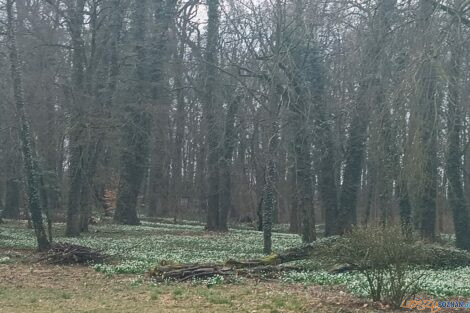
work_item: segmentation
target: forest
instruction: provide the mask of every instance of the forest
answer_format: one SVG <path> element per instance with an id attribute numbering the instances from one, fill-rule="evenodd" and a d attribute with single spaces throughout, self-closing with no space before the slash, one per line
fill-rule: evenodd
<path id="1" fill-rule="evenodd" d="M 464 311 L 470 307 L 470 81 L 470 0 L 0 0 L 0 312 L 333 312 Z"/>

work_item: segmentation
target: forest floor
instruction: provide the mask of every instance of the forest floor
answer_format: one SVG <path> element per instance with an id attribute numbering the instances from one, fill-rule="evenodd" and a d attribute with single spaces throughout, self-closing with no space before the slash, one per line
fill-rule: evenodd
<path id="1" fill-rule="evenodd" d="M 205 262 L 222 262 L 228 259 L 247 259 L 260 257 L 262 253 L 262 238 L 259 232 L 246 229 L 233 229 L 227 234 L 207 233 L 198 223 L 172 224 L 164 222 L 145 222 L 140 226 L 124 226 L 104 223 L 92 226 L 89 233 L 75 239 L 62 237 L 64 225 L 59 223 L 54 225 L 56 241 L 85 245 L 102 251 L 112 257 L 110 262 L 87 267 L 83 266 L 58 266 L 35 262 L 33 230 L 27 229 L 24 222 L 8 221 L 0 226 L 0 312 L 10 313 L 45 312 L 217 312 L 374 312 L 381 311 L 392 312 L 389 308 L 378 303 L 372 303 L 363 297 L 365 282 L 358 274 L 350 273 L 335 275 L 329 274 L 313 260 L 296 263 L 305 269 L 300 272 L 286 273 L 277 281 L 267 280 L 241 279 L 228 283 L 222 277 L 183 283 L 155 283 L 149 280 L 145 274 L 151 266 L 163 260 L 182 263 Z M 442 300 L 459 299 L 466 302 L 470 294 L 470 268 L 428 272 L 429 279 L 424 282 L 425 297 Z M 284 233 L 273 233 L 273 248 L 278 251 L 301 244 L 298 236 Z"/>
<path id="2" fill-rule="evenodd" d="M 45 312 L 145 312 L 266 312 L 270 313 L 283 312 L 367 312 L 364 302 L 344 292 L 324 287 L 288 285 L 269 282 L 246 281 L 239 284 L 224 284 L 211 287 L 186 283 L 156 284 L 136 280 L 134 276 L 126 275 L 106 276 L 90 268 L 78 266 L 56 266 L 36 264 L 10 264 L 0 266 L 0 312 L 10 313 Z"/>

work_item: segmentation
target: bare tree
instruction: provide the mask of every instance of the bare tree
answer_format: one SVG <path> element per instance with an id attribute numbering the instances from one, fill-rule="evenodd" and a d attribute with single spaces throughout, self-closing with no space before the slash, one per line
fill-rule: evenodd
<path id="1" fill-rule="evenodd" d="M 6 4 L 7 18 L 7 32 L 10 64 L 16 108 L 19 118 L 20 137 L 22 149 L 25 172 L 28 187 L 27 191 L 29 203 L 29 207 L 38 245 L 38 250 L 42 251 L 49 248 L 50 243 L 47 237 L 43 223 L 42 210 L 42 205 L 40 197 L 40 170 L 37 161 L 31 136 L 30 122 L 26 114 L 26 102 L 24 97 L 23 82 L 20 64 L 21 64 L 20 58 L 18 53 L 15 29 L 15 20 L 13 10 L 15 0 L 7 0 Z"/>

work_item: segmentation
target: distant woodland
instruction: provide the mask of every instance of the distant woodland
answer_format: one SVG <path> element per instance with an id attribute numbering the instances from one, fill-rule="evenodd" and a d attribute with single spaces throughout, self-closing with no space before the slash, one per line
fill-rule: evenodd
<path id="1" fill-rule="evenodd" d="M 401 224 L 405 231 L 414 230 L 426 241 L 433 241 L 439 233 L 455 232 L 457 247 L 470 250 L 470 0 L 185 0 L 0 0 L 0 209 L 3 219 L 30 219 L 40 250 L 49 248 L 52 222 L 66 222 L 66 236 L 79 236 L 99 216 L 111 216 L 117 224 L 139 225 L 141 218 L 204 221 L 207 230 L 225 232 L 232 223 L 247 223 L 264 233 L 264 253 L 271 253 L 271 233 L 274 224 L 289 224 L 289 231 L 300 234 L 305 242 L 312 242 L 319 236 L 342 235 L 357 224 Z"/>

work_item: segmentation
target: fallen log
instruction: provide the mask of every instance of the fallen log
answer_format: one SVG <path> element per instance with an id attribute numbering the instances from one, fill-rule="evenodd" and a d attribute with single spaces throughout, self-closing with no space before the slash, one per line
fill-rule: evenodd
<path id="1" fill-rule="evenodd" d="M 329 237 L 298 247 L 292 248 L 276 253 L 257 259 L 247 260 L 242 261 L 231 259 L 226 262 L 227 265 L 236 267 L 237 268 L 247 268 L 268 265 L 278 265 L 290 262 L 302 260 L 317 256 L 323 254 L 328 247 L 335 244 L 343 238 L 340 237 Z"/>
<path id="2" fill-rule="evenodd" d="M 239 268 L 234 265 L 230 266 L 226 264 L 181 264 L 179 265 L 171 265 L 157 266 L 148 273 L 150 278 L 158 282 L 169 281 L 167 280 L 181 282 L 197 278 L 207 278 L 215 276 L 234 277 L 240 276 L 252 278 L 277 278 L 282 272 L 286 271 L 301 270 L 297 267 L 285 267 L 274 265 L 269 265 L 250 267 L 245 267 Z"/>
<path id="3" fill-rule="evenodd" d="M 339 247 L 343 244 L 347 244 L 346 238 L 342 237 L 328 237 L 303 246 L 289 249 L 257 259 L 245 260 L 240 260 L 230 259 L 224 263 L 212 264 L 176 264 L 167 262 L 163 262 L 154 268 L 149 272 L 149 276 L 156 281 L 174 280 L 175 281 L 185 281 L 194 278 L 208 278 L 216 275 L 225 276 L 264 277 L 274 278 L 279 276 L 283 272 L 303 269 L 297 266 L 286 266 L 285 263 L 312 258 L 323 259 L 336 266 L 330 269 L 330 273 L 341 273 L 359 269 L 352 263 L 344 263 L 338 266 L 335 256 L 330 254 L 337 252 L 335 246 Z M 454 267 L 461 267 L 470 266 L 470 253 L 450 247 L 434 245 L 421 245 L 418 243 L 413 243 L 417 248 L 425 250 L 424 254 L 416 253 L 416 259 L 412 259 L 410 265 L 422 265 L 433 268 Z"/>
<path id="4" fill-rule="evenodd" d="M 183 281 L 195 278 L 208 278 L 216 275 L 225 276 L 265 277 L 273 278 L 285 271 L 302 270 L 298 267 L 292 266 L 279 266 L 285 263 L 306 259 L 312 257 L 317 253 L 323 250 L 322 248 L 333 244 L 340 237 L 330 237 L 299 247 L 289 249 L 257 259 L 245 260 L 240 260 L 230 259 L 224 263 L 214 264 L 177 264 L 163 261 L 149 272 L 149 276 L 156 281 L 164 281 L 168 280 Z"/>
<path id="5" fill-rule="evenodd" d="M 206 278 L 218 275 L 222 276 L 231 275 L 235 274 L 234 273 L 231 267 L 225 267 L 215 264 L 178 264 L 176 265 L 168 265 L 158 266 L 149 272 L 151 278 L 159 282 L 168 280 L 179 281 L 185 281 L 190 279 L 199 278 Z"/>

